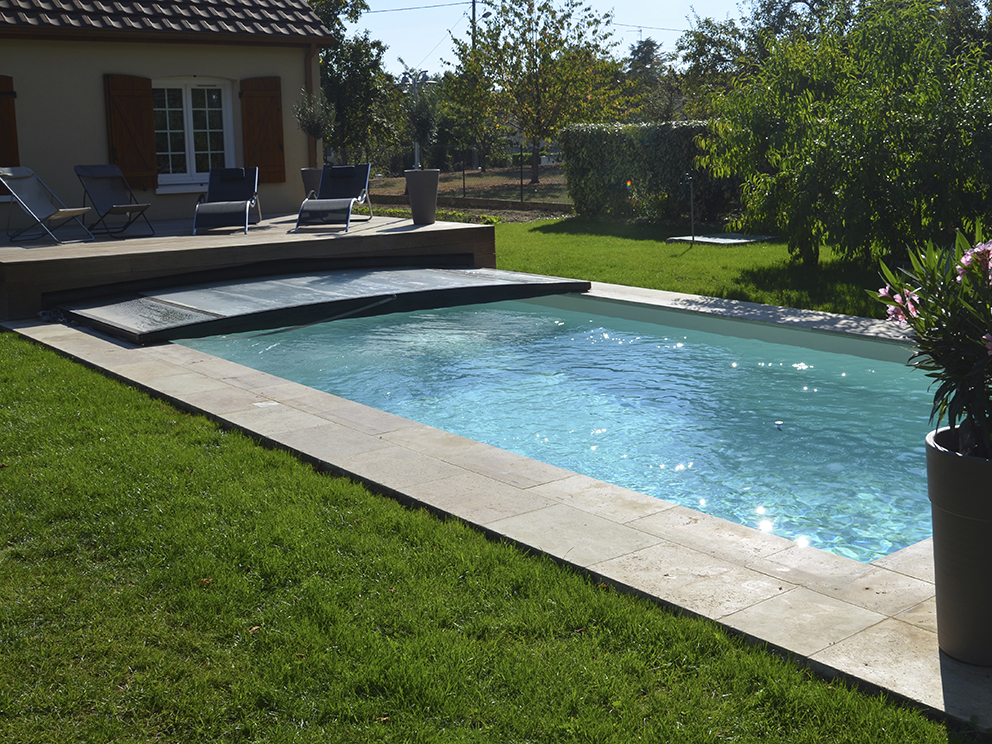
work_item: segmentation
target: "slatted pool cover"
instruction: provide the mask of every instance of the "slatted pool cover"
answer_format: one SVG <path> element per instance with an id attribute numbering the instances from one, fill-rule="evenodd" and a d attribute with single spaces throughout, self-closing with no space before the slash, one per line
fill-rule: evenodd
<path id="1" fill-rule="evenodd" d="M 175 339 L 281 327 L 363 315 L 587 291 L 589 282 L 490 269 L 408 269 L 357 269 L 314 272 L 197 284 L 64 304 L 59 308 L 67 319 L 88 325 L 110 334 L 141 345 Z"/>

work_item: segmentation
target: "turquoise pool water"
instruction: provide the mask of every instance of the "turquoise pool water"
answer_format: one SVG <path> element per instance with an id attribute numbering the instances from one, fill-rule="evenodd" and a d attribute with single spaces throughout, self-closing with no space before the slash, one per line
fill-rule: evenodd
<path id="1" fill-rule="evenodd" d="M 930 536 L 929 503 L 926 496 L 924 443 L 931 400 L 925 376 L 904 364 L 720 334 L 593 314 L 593 310 L 557 308 L 528 302 L 507 302 L 336 321 L 270 336 L 227 336 L 181 341 L 184 345 L 482 442 L 861 561 L 870 561 Z"/>

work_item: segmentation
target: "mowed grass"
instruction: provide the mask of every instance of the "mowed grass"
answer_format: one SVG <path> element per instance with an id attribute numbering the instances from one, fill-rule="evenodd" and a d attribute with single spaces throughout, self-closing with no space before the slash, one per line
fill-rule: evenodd
<path id="1" fill-rule="evenodd" d="M 762 243 L 732 246 L 665 242 L 668 237 L 691 234 L 687 226 L 628 223 L 592 222 L 579 219 L 510 223 L 496 225 L 497 267 L 504 269 L 785 306 L 872 317 L 884 317 L 884 308 L 864 291 L 882 286 L 877 268 L 865 268 L 841 259 L 829 248 L 822 250 L 819 268 L 811 271 L 791 261 L 785 243 Z"/>
<path id="2" fill-rule="evenodd" d="M 795 665 L 742 642 L 709 622 L 681 617 L 644 600 L 623 595 L 537 556 L 491 541 L 460 523 L 406 508 L 347 480 L 323 475 L 283 452 L 268 450 L 199 416 L 189 415 L 26 341 L 2 332 L 0 375 L 0 742 L 634 742 L 945 742 L 971 739 L 910 709 L 816 678 Z"/>

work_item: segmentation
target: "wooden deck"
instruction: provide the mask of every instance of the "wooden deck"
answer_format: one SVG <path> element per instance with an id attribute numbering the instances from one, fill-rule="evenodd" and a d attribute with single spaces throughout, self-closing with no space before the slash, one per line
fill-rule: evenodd
<path id="1" fill-rule="evenodd" d="M 385 217 L 354 221 L 346 234 L 341 227 L 305 227 L 297 234 L 292 232 L 296 215 L 269 218 L 250 228 L 247 236 L 238 230 L 215 230 L 201 236 L 191 236 L 191 220 L 155 223 L 155 237 L 99 238 L 94 242 L 57 245 L 47 241 L 13 243 L 0 241 L 0 320 L 26 319 L 64 302 L 137 289 L 186 283 L 324 269 L 397 266 L 495 268 L 495 243 L 493 226 L 438 222 L 429 226 L 414 226 L 410 220 Z M 139 225 L 131 227 L 135 235 L 142 234 Z"/>

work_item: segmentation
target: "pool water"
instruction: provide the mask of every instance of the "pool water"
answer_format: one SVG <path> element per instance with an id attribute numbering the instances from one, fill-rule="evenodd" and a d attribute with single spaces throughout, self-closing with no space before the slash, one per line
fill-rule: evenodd
<path id="1" fill-rule="evenodd" d="M 225 336 L 179 342 L 203 351 L 438 428 L 866 563 L 930 536 L 929 504 L 926 493 L 924 443 L 931 401 L 925 376 L 903 364 L 612 317 L 518 301 L 341 320 L 271 335 Z"/>

